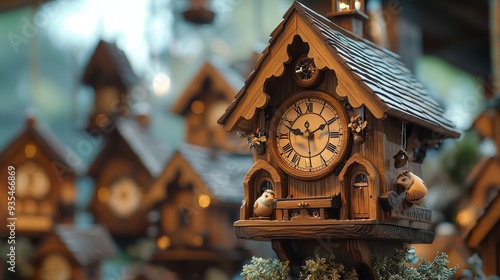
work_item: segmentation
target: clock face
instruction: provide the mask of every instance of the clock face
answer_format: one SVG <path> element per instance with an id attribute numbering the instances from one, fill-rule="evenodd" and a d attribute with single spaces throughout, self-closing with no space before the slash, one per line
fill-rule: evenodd
<path id="1" fill-rule="evenodd" d="M 316 91 L 308 91 L 297 94 L 279 108 L 273 120 L 272 126 L 275 130 L 275 134 L 270 136 L 276 141 L 272 148 L 277 159 L 277 163 L 290 175 L 305 179 L 318 179 L 328 174 L 335 168 L 345 155 L 350 141 L 347 124 L 347 116 L 342 105 L 336 99 L 325 93 Z"/>
<path id="2" fill-rule="evenodd" d="M 50 181 L 47 173 L 43 167 L 36 163 L 30 161 L 26 163 L 19 167 L 18 175 L 17 180 L 17 196 L 20 198 L 27 198 L 29 197 L 34 198 L 41 199 L 47 196 L 49 192 L 50 188 Z"/>
<path id="3" fill-rule="evenodd" d="M 311 87 L 316 85 L 321 82 L 322 74 L 320 70 L 316 66 L 312 58 L 308 58 L 305 54 L 304 56 L 300 57 L 295 64 L 294 73 L 294 79 L 297 84 L 302 87 Z"/>
<path id="4" fill-rule="evenodd" d="M 127 218 L 135 212 L 139 208 L 141 199 L 141 193 L 139 188 L 136 182 L 132 179 L 128 177 L 123 177 L 113 183 L 110 188 L 110 194 L 108 202 L 110 207 L 114 214 L 121 218 Z"/>

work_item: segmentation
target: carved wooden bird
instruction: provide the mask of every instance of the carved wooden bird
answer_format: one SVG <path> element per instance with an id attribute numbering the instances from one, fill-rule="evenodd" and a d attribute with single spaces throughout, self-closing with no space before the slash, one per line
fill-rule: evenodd
<path id="1" fill-rule="evenodd" d="M 405 191 L 405 200 L 415 205 L 422 205 L 424 202 L 428 191 L 424 181 L 419 177 L 407 170 L 403 170 L 398 173 L 397 180 L 396 184 L 402 187 L 404 187 Z"/>
<path id="2" fill-rule="evenodd" d="M 275 193 L 272 189 L 268 189 L 263 192 L 263 193 L 255 202 L 253 208 L 254 214 L 258 216 L 259 217 L 270 217 L 273 211 L 273 201 L 275 197 Z"/>

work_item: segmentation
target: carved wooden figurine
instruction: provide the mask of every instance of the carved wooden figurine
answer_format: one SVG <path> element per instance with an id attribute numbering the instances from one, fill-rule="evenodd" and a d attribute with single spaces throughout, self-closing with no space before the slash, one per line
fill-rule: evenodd
<path id="1" fill-rule="evenodd" d="M 273 210 L 273 203 L 275 196 L 275 194 L 273 190 L 265 190 L 263 194 L 255 201 L 253 209 L 255 215 L 259 217 L 268 217 L 272 214 Z"/>
<path id="2" fill-rule="evenodd" d="M 254 149 L 254 164 L 243 181 L 244 197 L 239 220 L 234 223 L 235 235 L 240 238 L 271 241 L 273 249 L 281 259 L 299 265 L 316 254 L 335 254 L 336 260 L 358 269 L 362 279 L 374 279 L 372 268 L 375 253 L 380 257 L 389 256 L 404 243 L 431 243 L 435 234 L 429 228 L 431 210 L 403 202 L 404 193 L 397 193 L 395 186 L 398 170 L 391 164 L 392 158 L 399 150 L 412 151 L 423 143 L 458 137 L 459 133 L 451 122 L 443 117 L 444 111 L 394 54 L 362 38 L 364 14 L 364 1 L 333 1 L 334 12 L 327 19 L 296 1 L 285 14 L 283 22 L 273 31 L 269 44 L 242 88 L 219 121 L 227 131 L 242 131 L 248 135 L 258 130 L 266 133 L 265 150 L 261 153 Z M 260 213 L 254 212 L 252 202 L 257 201 L 268 188 L 275 192 L 274 211 L 268 219 L 259 219 Z M 421 164 L 413 161 L 406 163 L 413 174 L 421 175 Z"/>
<path id="3" fill-rule="evenodd" d="M 403 170 L 398 173 L 397 180 L 397 185 L 403 187 L 405 191 L 405 200 L 411 203 L 419 206 L 423 204 L 425 200 L 428 191 L 424 181 L 419 177 L 407 170 Z"/>

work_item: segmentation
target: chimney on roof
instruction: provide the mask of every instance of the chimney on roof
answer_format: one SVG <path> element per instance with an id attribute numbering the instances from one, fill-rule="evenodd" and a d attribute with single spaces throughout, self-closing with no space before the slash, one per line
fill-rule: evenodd
<path id="1" fill-rule="evenodd" d="M 364 22 L 368 20 L 368 17 L 365 13 L 365 0 L 331 0 L 332 5 L 332 12 L 328 13 L 327 16 L 330 20 L 344 29 L 349 31 L 360 37 L 363 37 Z"/>

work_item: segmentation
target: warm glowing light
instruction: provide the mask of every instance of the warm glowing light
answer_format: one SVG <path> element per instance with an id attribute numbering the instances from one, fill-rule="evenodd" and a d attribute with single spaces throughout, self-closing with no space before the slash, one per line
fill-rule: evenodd
<path id="1" fill-rule="evenodd" d="M 360 10 L 361 8 L 361 2 L 358 0 L 356 0 L 355 3 L 355 8 L 356 10 Z"/>
<path id="2" fill-rule="evenodd" d="M 459 211 L 456 218 L 457 222 L 460 226 L 464 228 L 467 227 L 473 223 L 475 219 L 475 215 L 473 209 L 467 208 Z"/>
<path id="3" fill-rule="evenodd" d="M 199 235 L 198 235 L 194 237 L 193 240 L 193 245 L 198 247 L 203 245 L 204 241 L 203 237 Z"/>
<path id="4" fill-rule="evenodd" d="M 27 144 L 25 148 L 25 156 L 28 158 L 33 158 L 36 154 L 37 150 L 35 145 L 30 143 L 31 144 Z"/>
<path id="5" fill-rule="evenodd" d="M 350 10 L 348 9 L 350 8 L 348 4 L 344 3 L 340 3 L 339 5 L 340 11 Z"/>
<path id="6" fill-rule="evenodd" d="M 204 112 L 205 106 L 203 102 L 198 100 L 195 100 L 191 105 L 191 111 L 195 114 L 200 114 Z"/>
<path id="7" fill-rule="evenodd" d="M 98 200 L 103 203 L 105 203 L 109 200 L 110 194 L 109 189 L 104 187 L 101 187 L 98 191 L 97 196 L 98 194 Z"/>
<path id="8" fill-rule="evenodd" d="M 157 239 L 157 246 L 160 250 L 164 250 L 168 248 L 170 246 L 171 242 L 169 237 L 165 235 L 163 235 Z"/>
<path id="9" fill-rule="evenodd" d="M 206 208 L 210 205 L 211 201 L 210 197 L 209 196 L 205 194 L 202 194 L 198 196 L 198 203 L 202 208 Z"/>
<path id="10" fill-rule="evenodd" d="M 100 114 L 95 117 L 95 122 L 99 127 L 103 127 L 107 125 L 109 121 L 109 118 L 104 114 Z"/>
<path id="11" fill-rule="evenodd" d="M 171 80 L 169 76 L 164 73 L 159 73 L 154 76 L 153 81 L 153 91 L 155 95 L 159 96 L 163 96 L 167 94 L 170 90 L 171 84 Z"/>

